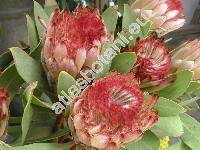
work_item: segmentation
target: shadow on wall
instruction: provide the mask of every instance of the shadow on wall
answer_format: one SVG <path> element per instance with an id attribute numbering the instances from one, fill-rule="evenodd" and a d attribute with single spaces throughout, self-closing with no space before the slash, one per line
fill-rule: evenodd
<path id="1" fill-rule="evenodd" d="M 0 0 L 0 53 L 10 47 L 17 46 L 19 45 L 19 39 L 26 42 L 27 40 L 27 36 L 26 21 L 25 14 L 32 14 L 33 12 L 33 0 Z M 44 0 L 35 0 L 41 3 L 44 3 Z"/>

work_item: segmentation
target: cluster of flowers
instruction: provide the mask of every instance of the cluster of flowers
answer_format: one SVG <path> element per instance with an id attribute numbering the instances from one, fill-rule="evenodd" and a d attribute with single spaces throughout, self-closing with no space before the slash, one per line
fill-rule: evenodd
<path id="1" fill-rule="evenodd" d="M 158 113 L 152 109 L 158 100 L 158 96 L 154 94 L 151 95 L 151 100 L 147 103 L 145 100 L 145 96 L 140 87 L 141 83 L 149 82 L 153 82 L 160 85 L 164 80 L 170 70 L 177 70 L 186 69 L 193 70 L 195 75 L 193 80 L 199 80 L 200 68 L 200 40 L 188 41 L 177 53 L 172 56 L 169 55 L 168 50 L 162 39 L 153 34 L 144 39 L 138 39 L 134 45 L 125 49 L 124 51 L 131 52 L 135 52 L 138 60 L 130 72 L 122 75 L 117 72 L 111 72 L 105 77 L 95 81 L 83 91 L 81 95 L 75 98 L 71 105 L 69 121 L 69 126 L 76 141 L 85 144 L 86 146 L 101 149 L 115 149 L 129 142 L 137 141 L 143 134 L 147 130 L 152 127 L 154 123 L 158 120 Z M 43 59 L 45 68 L 53 78 L 57 78 L 61 71 L 65 71 L 77 78 L 79 74 L 80 70 L 91 67 L 93 62 L 95 62 L 100 54 L 102 45 L 108 40 L 106 28 L 97 8 L 93 9 L 79 7 L 72 13 L 66 9 L 60 13 L 58 9 L 55 10 L 51 18 L 44 37 Z M 185 20 L 183 14 L 183 9 L 180 0 L 136 0 L 131 6 L 139 18 L 144 14 L 153 22 L 151 29 L 157 32 L 161 36 L 166 34 L 183 26 Z M 0 88 L 0 136 L 5 135 L 6 125 L 8 116 L 7 103 L 9 95 L 4 88 Z"/>

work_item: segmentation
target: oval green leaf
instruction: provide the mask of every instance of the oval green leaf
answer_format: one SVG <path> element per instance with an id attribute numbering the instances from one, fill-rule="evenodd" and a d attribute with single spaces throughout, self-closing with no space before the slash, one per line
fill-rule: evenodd
<path id="1" fill-rule="evenodd" d="M 60 72 L 58 79 L 57 90 L 58 95 L 62 95 L 61 91 L 62 92 L 63 91 L 68 94 L 68 89 L 73 85 L 77 82 L 76 81 L 71 75 L 64 71 Z"/>
<path id="2" fill-rule="evenodd" d="M 157 102 L 155 106 L 154 105 L 154 109 L 158 111 L 159 115 L 159 116 L 164 117 L 172 116 L 176 116 L 180 114 L 185 112 L 185 109 L 180 105 L 171 100 L 161 97 L 160 97 Z"/>
<path id="3" fill-rule="evenodd" d="M 159 117 L 158 121 L 152 129 L 152 131 L 154 131 L 158 133 L 159 133 L 159 135 L 165 136 L 169 136 L 176 137 L 181 136 L 183 133 L 183 128 L 181 120 L 179 116 L 174 116 L 172 117 Z"/>
<path id="4" fill-rule="evenodd" d="M 135 22 L 136 22 L 137 17 L 135 13 L 134 13 L 132 8 L 127 4 L 124 4 L 123 21 L 122 19 L 122 29 L 128 29 L 131 24 Z"/>
<path id="5" fill-rule="evenodd" d="M 184 142 L 187 145 L 193 150 L 199 150 L 200 142 L 200 123 L 196 120 L 190 116 L 186 114 L 183 114 L 179 117 L 181 117 L 181 122 L 182 120 L 184 130 L 184 134 L 181 137 L 181 138 Z"/>
<path id="6" fill-rule="evenodd" d="M 187 93 L 191 94 L 200 95 L 200 82 L 198 82 L 192 81 L 190 84 L 190 85 L 187 90 Z"/>
<path id="7" fill-rule="evenodd" d="M 103 21 L 104 19 L 104 24 L 105 24 L 107 31 L 109 37 L 110 34 L 114 34 L 116 28 L 118 17 L 118 12 L 112 7 L 110 7 L 104 11 L 102 15 Z"/>
<path id="8" fill-rule="evenodd" d="M 191 149 L 185 144 L 183 144 L 185 143 L 181 141 L 169 147 L 169 150 L 193 150 Z"/>
<path id="9" fill-rule="evenodd" d="M 95 78 L 96 80 L 104 77 L 109 71 L 110 70 L 112 61 L 111 61 L 107 63 L 101 63 L 103 64 L 103 68 L 101 72 L 100 73 L 96 73 L 95 76 Z M 107 49 L 111 47 L 111 44 L 108 42 L 106 42 L 102 47 L 101 52 L 101 54 L 103 57 L 106 50 Z"/>
<path id="10" fill-rule="evenodd" d="M 49 17 L 45 11 L 42 7 L 38 2 L 34 1 L 34 13 L 36 25 L 39 36 L 41 39 L 43 36 L 43 32 L 44 34 L 45 28 L 41 25 L 41 21 L 40 23 L 39 18 L 43 20 L 46 24 L 47 26 L 49 22 Z"/>
<path id="11" fill-rule="evenodd" d="M 0 145 L 0 150 L 38 150 L 36 149 L 41 150 L 70 150 L 70 149 L 73 145 L 72 143 L 62 144 L 45 143 L 44 143 L 33 143 L 35 144 L 31 144 L 23 146 L 11 147 L 7 146 L 3 145 L 5 146 Z"/>
<path id="12" fill-rule="evenodd" d="M 16 47 L 12 47 L 14 48 L 10 48 L 10 50 L 13 56 L 15 64 L 17 71 L 19 74 L 24 80 L 25 81 L 30 84 L 30 83 L 38 81 L 38 86 L 41 88 L 45 90 L 48 89 L 48 83 L 45 77 L 46 77 L 43 69 L 41 65 L 37 62 L 25 52 L 21 49 Z"/>
<path id="13" fill-rule="evenodd" d="M 27 22 L 28 34 L 28 40 L 31 51 L 32 52 L 37 46 L 39 41 L 38 40 L 38 36 L 36 28 L 35 23 L 29 15 L 26 15 Z"/>
<path id="14" fill-rule="evenodd" d="M 127 146 L 127 150 L 158 150 L 160 145 L 160 142 L 159 138 L 150 131 L 149 131 L 145 132 L 145 133 L 142 139 L 136 143 L 130 144 Z"/>
<path id="15" fill-rule="evenodd" d="M 135 53 L 133 52 L 123 52 L 125 53 L 121 53 L 115 57 L 112 61 L 111 68 L 111 70 L 115 71 L 119 71 L 122 74 L 129 72 L 133 67 L 137 59 L 137 57 Z"/>
<path id="16" fill-rule="evenodd" d="M 34 83 L 32 84 L 26 88 L 24 92 L 23 93 L 24 102 L 25 101 L 27 102 L 25 107 L 24 110 L 23 116 L 22 119 L 22 125 L 21 123 L 22 129 L 22 134 L 21 145 L 23 145 L 25 141 L 27 134 L 29 130 L 30 124 L 31 126 L 31 121 L 33 114 L 33 109 L 31 105 L 31 102 L 34 90 L 36 88 L 37 84 L 38 83 Z"/>
<path id="17" fill-rule="evenodd" d="M 56 8 L 58 8 L 58 4 L 57 4 L 56 0 L 51 1 L 53 0 L 46 0 L 45 3 L 44 8 L 46 12 L 50 17 L 51 15 Z"/>
<path id="18" fill-rule="evenodd" d="M 176 74 L 176 79 L 173 84 L 157 92 L 161 97 L 163 97 L 174 100 L 178 98 L 184 94 L 189 86 L 192 79 L 193 73 L 191 71 L 183 70 L 185 71 L 181 71 Z"/>
<path id="19" fill-rule="evenodd" d="M 36 96 L 33 95 L 32 98 L 32 104 L 33 104 L 37 106 L 43 107 L 51 110 L 52 108 L 52 104 L 45 102 L 44 102 L 36 97 Z"/>
<path id="20" fill-rule="evenodd" d="M 66 128 L 59 130 L 59 131 L 54 133 L 50 135 L 45 137 L 43 135 L 43 138 L 39 138 L 31 141 L 34 142 L 42 142 L 52 140 L 65 135 L 70 133 L 70 130 L 67 128 Z M 40 132 L 41 134 L 41 130 L 39 131 L 38 129 L 38 134 Z"/>

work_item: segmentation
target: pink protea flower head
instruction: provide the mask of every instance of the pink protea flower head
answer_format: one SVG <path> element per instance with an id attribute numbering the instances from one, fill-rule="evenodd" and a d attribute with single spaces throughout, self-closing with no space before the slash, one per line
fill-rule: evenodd
<path id="1" fill-rule="evenodd" d="M 196 40 L 189 41 L 184 44 L 172 57 L 172 62 L 171 69 L 176 71 L 183 70 L 190 70 L 194 72 L 193 80 L 198 81 L 200 81 L 200 39 L 194 39 Z"/>
<path id="2" fill-rule="evenodd" d="M 5 140 L 6 135 L 7 131 L 6 132 L 8 117 L 9 117 L 8 110 L 9 94 L 3 87 L 0 87 L 0 140 Z"/>
<path id="3" fill-rule="evenodd" d="M 52 75 L 55 77 L 61 72 L 59 71 L 65 71 L 69 73 L 75 77 L 83 66 L 91 67 L 92 63 L 96 60 L 100 52 L 101 43 L 102 45 L 106 40 L 106 29 L 102 19 L 97 8 L 91 11 L 89 7 L 84 8 L 80 6 L 72 13 L 66 9 L 60 13 L 58 9 L 55 10 L 50 20 L 49 26 L 47 27 L 47 31 L 44 39 L 45 39 L 43 51 L 43 57 L 46 68 L 50 73 Z"/>
<path id="4" fill-rule="evenodd" d="M 137 15 L 138 15 L 138 17 L 144 16 L 153 22 L 152 23 L 151 29 L 156 31 L 162 36 L 183 26 L 185 22 L 185 19 L 183 13 L 183 7 L 181 1 L 182 0 L 136 0 L 132 5 L 132 7 Z"/>
<path id="5" fill-rule="evenodd" d="M 133 70 L 136 74 L 141 80 L 152 81 L 158 81 L 163 79 L 164 77 L 168 72 L 170 67 L 171 59 L 170 55 L 167 53 L 167 49 L 164 45 L 161 39 L 157 38 L 156 35 L 153 34 L 143 40 L 138 40 L 135 45 L 130 51 L 131 51 L 135 52 L 138 58 L 135 67 L 135 69 Z"/>
<path id="6" fill-rule="evenodd" d="M 118 148 L 124 144 L 138 140 L 142 135 L 145 131 L 152 127 L 153 124 L 157 121 L 158 117 L 157 112 L 152 111 L 152 107 L 153 107 L 157 100 L 157 96 L 154 96 L 150 104 L 146 105 L 145 104 L 143 93 L 140 91 L 138 82 L 132 73 L 129 73 L 125 75 L 121 75 L 117 73 L 113 73 L 105 78 L 99 80 L 94 83 L 83 92 L 81 96 L 75 99 L 71 106 L 71 111 L 69 119 L 69 125 L 75 140 L 79 141 L 87 146 L 92 147 L 99 149 L 109 150 L 113 150 Z"/>

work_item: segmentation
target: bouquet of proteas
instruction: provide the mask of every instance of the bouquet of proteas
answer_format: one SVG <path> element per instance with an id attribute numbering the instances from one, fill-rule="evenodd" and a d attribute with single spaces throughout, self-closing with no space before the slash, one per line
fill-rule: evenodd
<path id="1" fill-rule="evenodd" d="M 189 110 L 198 108 L 197 101 L 200 95 L 200 49 L 200 39 L 185 42 L 177 48 L 169 48 L 164 35 L 183 26 L 185 22 L 181 0 L 141 0 L 123 1 L 119 0 L 114 4 L 101 13 L 94 5 L 84 6 L 76 2 L 72 4 L 78 4 L 73 11 L 67 8 L 63 9 L 63 2 L 59 1 L 59 8 L 56 2 L 52 5 L 47 4 L 44 9 L 36 2 L 34 2 L 34 19 L 27 15 L 27 22 L 29 43 L 22 48 L 14 47 L 0 57 L 1 72 L 0 81 L 0 134 L 1 140 L 0 149 L 27 150 L 33 150 L 37 149 L 44 150 L 91 149 L 110 150 L 120 149 L 135 150 L 200 150 L 200 123 L 186 113 Z M 15 117 L 9 116 L 8 108 L 11 100 L 20 99 L 24 109 L 22 116 Z M 169 139 L 176 139 L 174 143 L 169 144 Z"/>

